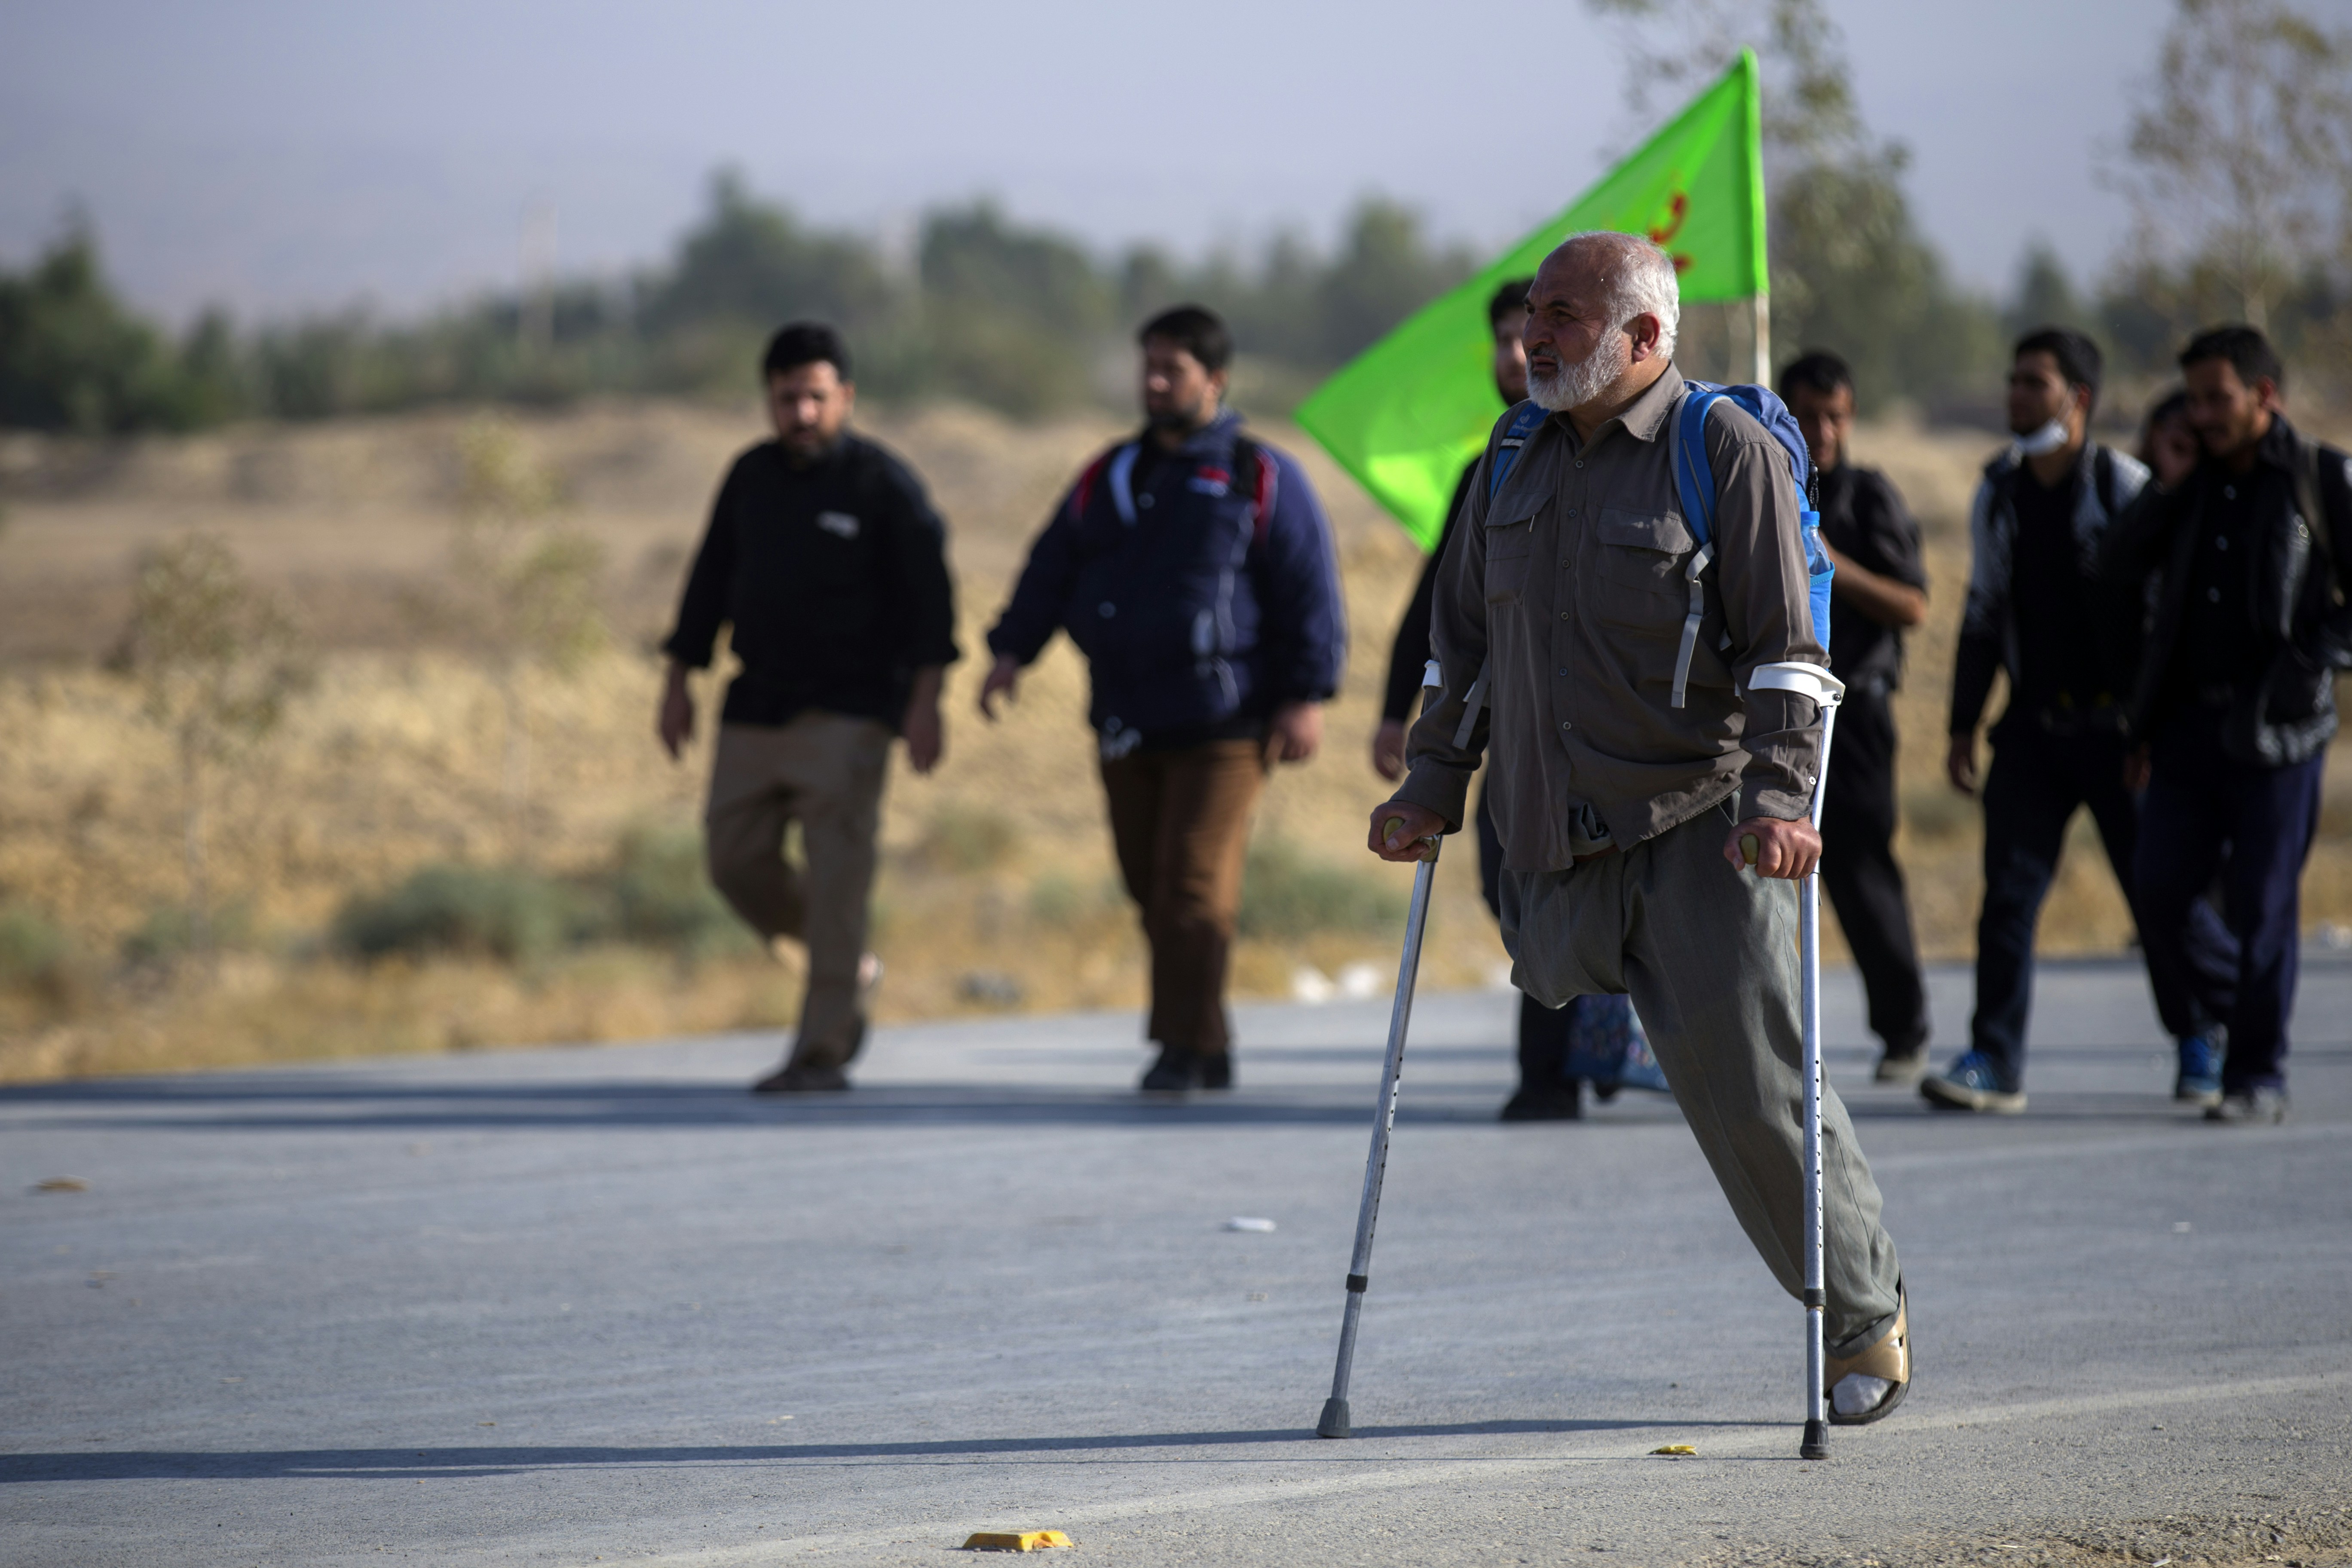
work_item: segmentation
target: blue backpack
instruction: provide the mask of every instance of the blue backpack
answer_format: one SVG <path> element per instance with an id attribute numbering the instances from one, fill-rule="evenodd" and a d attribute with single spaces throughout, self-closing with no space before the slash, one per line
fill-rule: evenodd
<path id="1" fill-rule="evenodd" d="M 1685 394 L 1669 417 L 1670 458 L 1685 521 L 1698 543 L 1685 569 L 1689 597 L 1670 701 L 1672 708 L 1685 707 L 1688 672 L 1704 609 L 1703 573 L 1711 561 L 1717 489 L 1704 441 L 1705 420 L 1716 403 L 1729 400 L 1753 416 L 1787 452 L 1802 507 L 1801 521 L 1809 581 L 1810 606 L 1815 639 L 1826 657 L 1830 640 L 1830 603 L 1833 569 L 1819 534 L 1820 518 L 1811 502 L 1813 478 L 1808 447 L 1793 415 L 1772 391 L 1751 384 L 1730 386 L 1688 379 Z M 1490 464 L 1490 500 L 1498 492 L 1528 439 L 1538 429 L 1549 412 L 1529 402 L 1518 405 Z"/>

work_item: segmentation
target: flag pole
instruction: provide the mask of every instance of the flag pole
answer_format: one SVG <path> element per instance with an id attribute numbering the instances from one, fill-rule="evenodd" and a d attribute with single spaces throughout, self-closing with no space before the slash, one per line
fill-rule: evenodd
<path id="1" fill-rule="evenodd" d="M 1763 291 L 1751 296 L 1752 325 L 1751 334 L 1754 350 L 1754 384 L 1769 387 L 1771 384 L 1771 351 L 1769 323 L 1769 295 Z"/>

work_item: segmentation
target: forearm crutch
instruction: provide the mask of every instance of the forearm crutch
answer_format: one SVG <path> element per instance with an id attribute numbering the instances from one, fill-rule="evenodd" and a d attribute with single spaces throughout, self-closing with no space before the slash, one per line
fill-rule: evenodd
<path id="1" fill-rule="evenodd" d="M 1349 1389 L 1352 1360 L 1369 1270 L 1378 1206 L 1399 1091 L 1402 1061 L 1413 998 L 1423 934 L 1439 852 L 1439 839 L 1431 836 L 1416 870 L 1400 967 L 1349 1276 L 1332 1388 L 1316 1428 L 1319 1436 L 1342 1439 L 1350 1436 Z"/>
<path id="2" fill-rule="evenodd" d="M 1800 1457 L 1812 1461 L 1828 1458 L 1825 1377 L 1825 1242 L 1822 1193 L 1819 894 L 1819 865 L 1800 885 L 1803 1080 L 1803 1195 L 1807 1237 L 1803 1293 L 1806 1320 L 1806 1415 Z M 1798 661 L 1762 665 L 1748 677 L 1748 689 L 1780 689 L 1814 700 L 1822 717 L 1821 751 L 1811 795 L 1811 821 L 1818 832 L 1822 813 L 1835 713 L 1845 686 L 1822 667 Z"/>

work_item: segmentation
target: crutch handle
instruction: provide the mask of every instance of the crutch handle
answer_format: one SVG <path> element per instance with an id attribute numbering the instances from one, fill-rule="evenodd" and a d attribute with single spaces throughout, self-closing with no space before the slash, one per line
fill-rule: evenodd
<path id="1" fill-rule="evenodd" d="M 1759 841 L 1755 834 L 1742 834 L 1739 839 L 1739 847 L 1745 865 L 1751 868 L 1757 866 L 1759 853 Z"/>
<path id="2" fill-rule="evenodd" d="M 1390 816 L 1381 825 L 1381 837 L 1385 842 L 1392 832 L 1403 825 L 1405 820 L 1401 816 Z M 1424 859 L 1433 858 L 1433 852 L 1438 841 L 1435 835 L 1428 835 L 1418 841 L 1426 847 L 1418 858 Z"/>

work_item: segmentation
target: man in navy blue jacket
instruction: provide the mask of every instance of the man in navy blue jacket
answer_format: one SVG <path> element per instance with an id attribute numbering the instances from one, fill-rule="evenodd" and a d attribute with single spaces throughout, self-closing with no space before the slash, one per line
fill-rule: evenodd
<path id="1" fill-rule="evenodd" d="M 1347 648 L 1344 610 L 1328 525 L 1304 472 L 1291 457 L 1244 436 L 1240 417 L 1222 408 L 1233 344 L 1225 323 L 1202 307 L 1178 306 L 1142 328 L 1144 430 L 1086 467 L 1035 542 L 1012 599 L 987 638 L 996 659 L 979 697 L 987 719 L 1059 628 L 1090 661 L 1093 723 L 1121 875 L 1139 910 L 1151 953 L 1151 1005 L 1146 1034 L 1161 1050 L 1140 1087 L 1155 1092 L 1231 1087 L 1231 1030 L 1223 996 L 1251 809 L 1272 763 L 1306 762 L 1320 744 L 1322 703 L 1338 690 Z"/>

